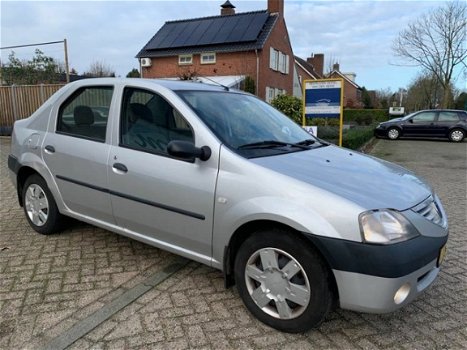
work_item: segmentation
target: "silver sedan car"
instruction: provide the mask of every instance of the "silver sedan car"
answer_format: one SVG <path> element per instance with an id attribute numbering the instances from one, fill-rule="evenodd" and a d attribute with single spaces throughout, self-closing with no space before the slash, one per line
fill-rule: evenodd
<path id="1" fill-rule="evenodd" d="M 393 164 L 329 144 L 310 135 L 272 107 L 252 95 L 222 87 L 197 83 L 133 79 L 104 79 L 83 80 L 67 85 L 55 94 L 29 118 L 15 122 L 12 138 L 12 152 L 8 160 L 11 178 L 17 189 L 19 202 L 30 225 L 39 233 L 51 234 L 64 228 L 65 217 L 71 217 L 169 251 L 222 270 L 227 287 L 236 284 L 247 309 L 263 322 L 285 332 L 301 332 L 318 325 L 335 304 L 350 310 L 379 313 L 391 312 L 409 303 L 435 280 L 444 256 L 448 233 L 447 218 L 440 201 L 429 185 L 409 171 Z"/>

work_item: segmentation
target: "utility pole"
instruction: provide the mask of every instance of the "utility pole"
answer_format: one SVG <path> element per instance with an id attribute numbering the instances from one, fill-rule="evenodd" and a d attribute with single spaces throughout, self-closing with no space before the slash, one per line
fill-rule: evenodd
<path id="1" fill-rule="evenodd" d="M 67 44 L 67 40 L 66 37 L 63 41 L 64 45 L 65 65 L 66 75 L 66 82 L 69 83 L 70 81 L 70 74 L 69 70 L 68 53 Z"/>

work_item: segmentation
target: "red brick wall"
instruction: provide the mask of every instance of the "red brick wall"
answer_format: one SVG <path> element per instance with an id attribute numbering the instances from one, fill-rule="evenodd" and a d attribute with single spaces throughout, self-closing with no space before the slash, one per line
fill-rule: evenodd
<path id="1" fill-rule="evenodd" d="M 180 77 L 191 72 L 198 76 L 233 75 L 249 75 L 256 79 L 256 57 L 254 52 L 237 52 L 235 53 L 216 53 L 216 63 L 212 64 L 200 64 L 200 54 L 193 54 L 193 63 L 189 65 L 178 65 L 178 56 L 152 58 L 152 67 L 143 67 L 143 78 L 157 78 Z"/>
<path id="2" fill-rule="evenodd" d="M 285 22 L 283 18 L 279 18 L 273 30 L 265 44 L 263 49 L 260 53 L 260 70 L 259 68 L 260 77 L 258 86 L 259 90 L 259 97 L 265 100 L 266 86 L 281 89 L 285 89 L 288 95 L 293 95 L 293 83 L 294 61 L 293 54 Z M 270 56 L 270 46 L 289 56 L 289 74 L 284 74 L 269 68 Z"/>

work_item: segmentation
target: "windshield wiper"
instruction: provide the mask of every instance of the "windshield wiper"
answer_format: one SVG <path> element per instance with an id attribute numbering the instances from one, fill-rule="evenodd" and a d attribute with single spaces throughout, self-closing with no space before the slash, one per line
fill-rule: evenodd
<path id="1" fill-rule="evenodd" d="M 266 140 L 264 141 L 256 142 L 242 145 L 237 148 L 239 150 L 244 149 L 248 149 L 269 148 L 273 148 L 282 146 L 295 147 L 307 150 L 311 148 L 306 145 L 299 143 L 290 143 L 274 140 Z"/>
<path id="2" fill-rule="evenodd" d="M 306 146 L 314 144 L 316 141 L 312 139 L 306 139 L 302 141 L 296 143 L 295 145 L 306 145 Z"/>

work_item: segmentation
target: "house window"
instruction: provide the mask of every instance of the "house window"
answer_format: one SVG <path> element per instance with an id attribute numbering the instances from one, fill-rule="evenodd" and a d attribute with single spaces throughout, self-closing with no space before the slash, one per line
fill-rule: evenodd
<path id="1" fill-rule="evenodd" d="M 193 62 L 193 57 L 190 53 L 190 55 L 180 55 L 178 56 L 179 60 L 179 65 L 185 65 L 192 64 Z"/>
<path id="2" fill-rule="evenodd" d="M 286 94 L 286 90 L 278 88 L 268 87 L 266 87 L 266 102 L 271 103 L 271 101 L 275 99 L 277 96 Z"/>
<path id="3" fill-rule="evenodd" d="M 270 50 L 270 68 L 276 71 L 278 70 L 279 51 L 278 51 L 271 47 Z"/>
<path id="4" fill-rule="evenodd" d="M 216 53 L 210 52 L 212 53 L 202 53 L 201 56 L 201 64 L 212 64 L 216 63 Z"/>
<path id="5" fill-rule="evenodd" d="M 270 50 L 270 68 L 274 70 L 274 71 L 278 71 L 284 74 L 289 74 L 289 55 L 287 55 L 282 52 L 275 49 L 271 47 Z"/>

